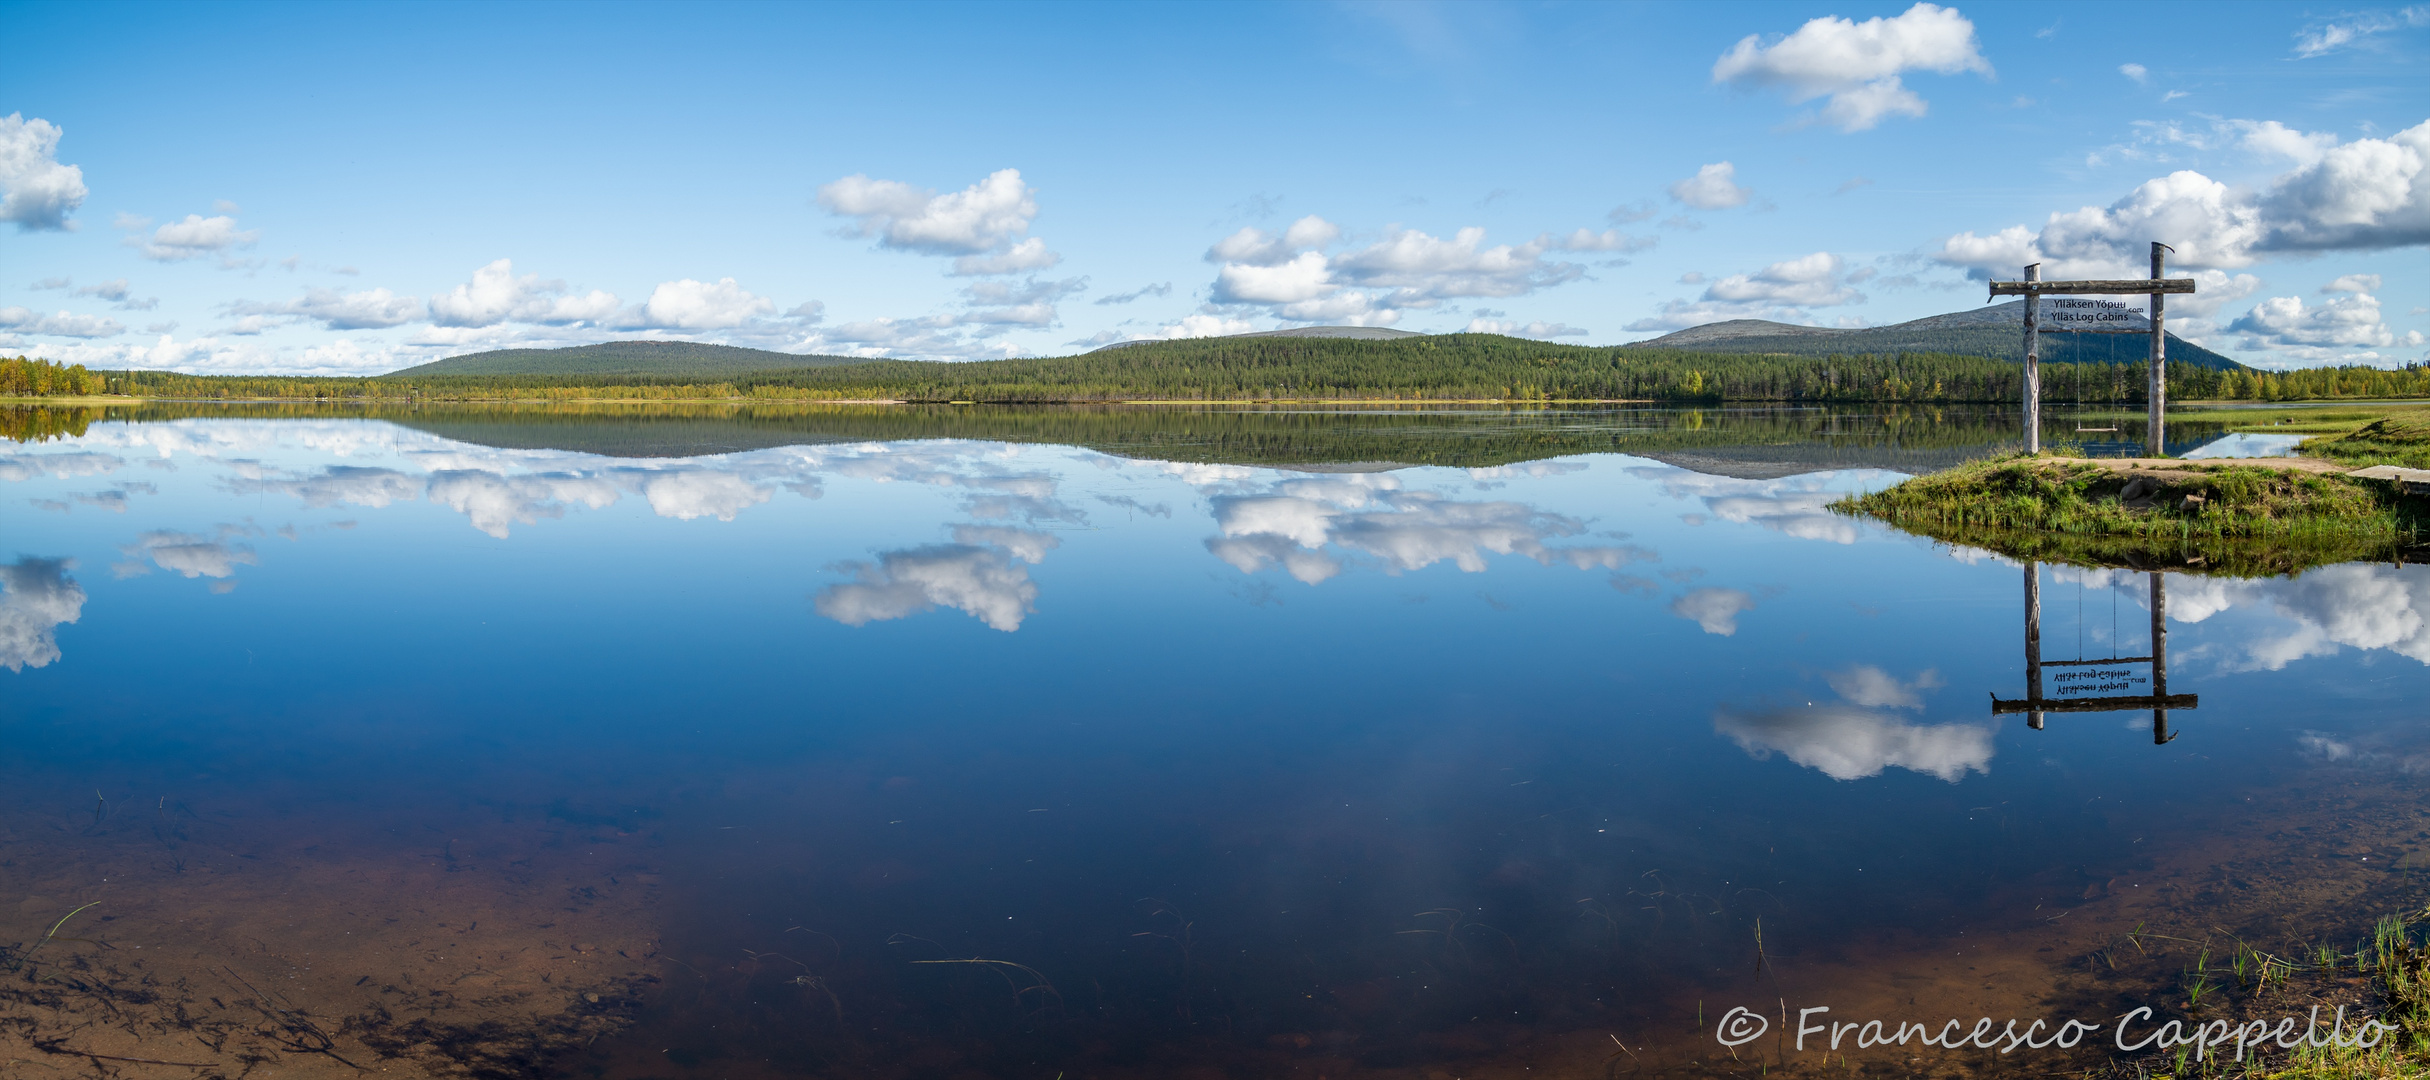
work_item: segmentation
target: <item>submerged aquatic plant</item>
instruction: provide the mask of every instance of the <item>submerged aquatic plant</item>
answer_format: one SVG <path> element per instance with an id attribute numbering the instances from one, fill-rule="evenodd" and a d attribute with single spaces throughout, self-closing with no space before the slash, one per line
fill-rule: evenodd
<path id="1" fill-rule="evenodd" d="M 98 906 L 102 901 L 96 900 L 82 905 L 72 910 L 55 923 L 44 936 L 19 957 L 20 962 L 30 958 L 34 952 L 57 938 L 58 931 L 77 915 L 93 906 Z M 91 943 L 91 939 L 76 937 L 57 940 L 79 941 Z"/>

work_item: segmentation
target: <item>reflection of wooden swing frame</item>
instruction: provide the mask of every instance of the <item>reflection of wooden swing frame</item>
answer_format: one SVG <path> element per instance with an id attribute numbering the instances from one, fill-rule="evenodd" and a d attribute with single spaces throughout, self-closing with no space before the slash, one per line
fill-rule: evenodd
<path id="1" fill-rule="evenodd" d="M 2041 601 L 2038 562 L 2027 562 L 2024 566 L 2027 697 L 2009 700 L 1992 695 L 1992 714 L 2025 713 L 2029 729 L 2044 729 L 2046 713 L 2151 710 L 2154 744 L 2166 744 L 2177 736 L 2168 730 L 2168 711 L 2198 708 L 2198 694 L 2168 694 L 2166 656 L 2167 639 L 2165 582 L 2161 571 L 2149 572 L 2152 653 L 2148 656 L 2044 661 L 2041 656 Z M 2045 667 L 2125 665 L 2144 664 L 2151 666 L 2151 695 L 2056 698 L 2044 697 L 2042 675 Z"/>

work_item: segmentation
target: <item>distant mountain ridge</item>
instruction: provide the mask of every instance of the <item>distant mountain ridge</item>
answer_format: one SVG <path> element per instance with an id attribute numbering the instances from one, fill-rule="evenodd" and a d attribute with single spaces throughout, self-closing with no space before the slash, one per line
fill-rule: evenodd
<path id="1" fill-rule="evenodd" d="M 1935 353 L 2022 362 L 2022 300 L 1880 327 L 1852 329 L 1805 326 L 1760 320 L 1733 320 L 1702 325 L 1618 348 L 1807 357 Z M 694 342 L 631 340 L 552 349 L 505 349 L 457 356 L 388 373 L 382 378 L 507 377 L 626 377 L 715 381 L 755 374 L 866 364 L 902 364 L 897 360 L 792 353 Z M 1494 335 L 1430 335 L 1379 327 L 1316 326 L 1188 339 L 1144 339 L 1110 344 L 1093 351 L 1122 350 L 1126 369 L 1135 350 L 1144 365 L 1172 350 L 1189 350 L 1220 342 L 1257 342 L 1296 339 L 1389 346 L 1423 338 L 1428 343 L 1489 339 Z M 2147 356 L 2148 338 L 2132 334 L 2050 334 L 2043 339 L 2043 359 L 2053 363 L 2135 363 Z M 2170 360 L 2220 370 L 2240 369 L 2236 360 L 2169 335 Z"/>
<path id="2" fill-rule="evenodd" d="M 1732 320 L 1693 327 L 1623 347 L 1742 353 L 1780 353 L 1803 356 L 1868 353 L 1931 352 L 1986 356 L 2022 363 L 2023 300 L 1939 315 L 1883 327 L 1852 329 L 1804 326 L 1761 320 Z M 2131 363 L 2148 357 L 2148 337 L 2134 334 L 2053 334 L 2043 336 L 2041 354 L 2045 362 Z M 2244 366 L 2228 357 L 2169 334 L 2167 352 L 2170 361 L 2223 370 Z M 2148 323 L 2140 321 L 2130 325 L 2148 330 Z"/>
<path id="3" fill-rule="evenodd" d="M 865 358 L 802 354 L 694 342 L 629 340 L 553 349 L 510 349 L 467 354 L 390 372 L 384 378 L 497 375 L 502 376 L 547 375 L 690 377 L 717 379 L 758 372 L 863 363 Z"/>
<path id="4" fill-rule="evenodd" d="M 1219 336 L 1229 338 L 1255 338 L 1280 337 L 1367 340 L 1390 340 L 1426 336 L 1416 332 L 1377 327 L 1349 326 L 1313 326 Z M 1175 339 L 1161 338 L 1140 338 L 1104 345 L 1093 351 L 1103 351 L 1128 347 L 1163 343 Z"/>

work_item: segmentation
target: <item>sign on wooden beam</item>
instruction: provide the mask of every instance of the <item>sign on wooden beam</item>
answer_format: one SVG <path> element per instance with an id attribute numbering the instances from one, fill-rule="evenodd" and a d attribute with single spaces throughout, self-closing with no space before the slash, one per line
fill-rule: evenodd
<path id="1" fill-rule="evenodd" d="M 2043 301 L 2040 326 L 2043 332 L 2148 332 L 2149 295 L 2123 296 L 2058 295 Z"/>
<path id="2" fill-rule="evenodd" d="M 2026 265 L 2024 281 L 1990 281 L 1990 296 L 2023 295 L 2024 378 L 2023 391 L 2025 452 L 2040 454 L 2040 416 L 2039 335 L 2048 332 L 2085 333 L 2142 333 L 2149 337 L 2146 445 L 2150 456 L 2165 455 L 2166 349 L 2164 294 L 2195 294 L 2197 280 L 2164 278 L 2168 244 L 2152 242 L 2149 278 L 2043 281 L 2038 264 Z M 2124 301 L 2079 300 L 2074 297 L 2135 297 Z M 2049 297 L 2050 315 L 2043 312 L 2045 297 Z"/>

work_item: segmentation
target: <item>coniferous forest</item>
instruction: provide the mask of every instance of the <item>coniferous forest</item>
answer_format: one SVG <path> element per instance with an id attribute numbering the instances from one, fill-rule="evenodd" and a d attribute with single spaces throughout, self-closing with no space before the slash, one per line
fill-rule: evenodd
<path id="1" fill-rule="evenodd" d="M 2005 403 L 2021 398 L 2023 371 L 2019 364 L 1990 357 L 1921 352 L 1819 356 L 1700 352 L 1564 345 L 1493 335 L 1454 334 L 1385 341 L 1302 338 L 1220 338 L 1164 342 L 1063 357 L 961 362 L 875 360 L 731 375 L 710 381 L 694 376 L 560 374 L 379 376 L 371 377 L 205 376 L 153 371 L 87 371 L 36 360 L 0 360 L 0 392 L 12 397 L 102 393 L 172 399 L 389 400 L 682 400 L 715 399 L 1028 403 L 1070 402 L 1306 400 Z M 2430 396 L 2430 369 L 2347 367 L 2275 372 L 2169 364 L 2171 400 L 2301 400 Z M 2146 363 L 2047 363 L 2040 397 L 2049 402 L 2131 405 L 2145 400 Z"/>

